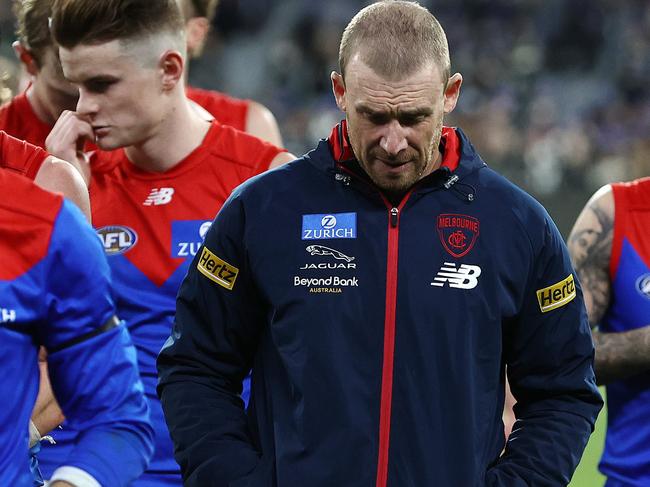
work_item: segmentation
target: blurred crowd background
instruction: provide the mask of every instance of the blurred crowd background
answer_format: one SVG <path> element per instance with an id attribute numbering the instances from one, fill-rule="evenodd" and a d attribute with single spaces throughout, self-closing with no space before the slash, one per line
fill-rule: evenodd
<path id="1" fill-rule="evenodd" d="M 565 236 L 588 197 L 602 184 L 650 175 L 650 1 L 644 0 L 422 0 L 446 28 L 450 46 L 453 70 L 465 76 L 459 106 L 445 124 L 463 127 L 487 163 L 530 192 L 547 207 Z M 190 83 L 262 102 L 276 114 L 288 150 L 300 155 L 314 146 L 317 139 L 327 136 L 332 126 L 341 118 L 330 92 L 329 73 L 337 67 L 339 37 L 348 20 L 368 1 L 350 0 L 220 0 L 211 39 L 202 58 L 193 63 Z M 15 28 L 9 0 L 0 0 L 0 72 L 9 72 L 9 86 L 15 89 L 16 68 L 11 47 Z"/>

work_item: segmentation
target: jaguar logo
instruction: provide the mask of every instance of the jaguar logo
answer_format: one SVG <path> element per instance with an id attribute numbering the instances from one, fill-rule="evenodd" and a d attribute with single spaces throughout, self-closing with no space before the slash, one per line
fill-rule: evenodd
<path id="1" fill-rule="evenodd" d="M 349 263 L 353 261 L 356 257 L 351 257 L 346 255 L 339 251 L 331 248 L 319 245 L 310 245 L 306 247 L 306 251 L 310 253 L 313 256 L 317 255 L 322 256 L 331 256 L 338 260 L 344 260 Z"/>

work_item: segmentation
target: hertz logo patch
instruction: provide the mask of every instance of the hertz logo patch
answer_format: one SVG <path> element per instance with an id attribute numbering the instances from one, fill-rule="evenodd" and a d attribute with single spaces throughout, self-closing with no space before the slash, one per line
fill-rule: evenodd
<path id="1" fill-rule="evenodd" d="M 239 270 L 221 259 L 213 253 L 206 247 L 204 247 L 197 265 L 197 269 L 206 277 L 223 287 L 229 290 L 233 289 Z"/>
<path id="2" fill-rule="evenodd" d="M 576 290 L 573 276 L 571 273 L 567 278 L 551 286 L 536 291 L 537 296 L 541 312 L 547 312 L 560 307 L 568 303 L 574 299 L 576 295 Z"/>

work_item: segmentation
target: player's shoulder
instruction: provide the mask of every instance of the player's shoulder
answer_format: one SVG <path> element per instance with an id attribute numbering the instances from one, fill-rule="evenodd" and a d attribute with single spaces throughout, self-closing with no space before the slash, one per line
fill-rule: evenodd
<path id="1" fill-rule="evenodd" d="M 252 135 L 227 125 L 225 125 L 215 120 L 212 125 L 202 145 L 215 157 L 226 160 L 235 164 L 250 167 L 255 167 L 259 166 L 261 157 L 266 162 L 270 163 L 276 155 L 283 151 L 283 149 Z"/>
<path id="2" fill-rule="evenodd" d="M 650 177 L 645 177 L 626 182 L 619 182 L 608 185 L 611 189 L 609 197 L 618 205 L 622 205 L 630 207 L 650 209 Z"/>
<path id="3" fill-rule="evenodd" d="M 203 106 L 207 109 L 212 106 L 233 107 L 249 106 L 250 100 L 235 97 L 216 90 L 210 90 L 187 86 L 186 91 L 187 97 Z"/>
<path id="4" fill-rule="evenodd" d="M 6 169 L 0 168 L 0 184 L 3 194 L 11 196 L 0 199 L 0 207 L 5 211 L 23 215 L 21 217 L 52 222 L 55 220 L 63 200 L 62 196 L 45 190 L 41 188 L 31 180 L 21 175 L 16 174 Z"/>
<path id="5" fill-rule="evenodd" d="M 11 279 L 20 275 L 28 270 L 45 256 L 48 250 L 51 235 L 64 200 L 62 196 L 43 190 L 30 180 L 24 177 L 4 169 L 0 169 L 0 191 L 6 196 L 0 200 L 0 255 L 2 255 L 3 266 L 0 270 L 0 279 Z"/>

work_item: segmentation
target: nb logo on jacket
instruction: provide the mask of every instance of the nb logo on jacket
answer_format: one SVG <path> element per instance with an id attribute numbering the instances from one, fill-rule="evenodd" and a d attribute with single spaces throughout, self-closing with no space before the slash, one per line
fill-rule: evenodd
<path id="1" fill-rule="evenodd" d="M 461 264 L 460 268 L 456 268 L 454 263 L 445 262 L 431 283 L 432 286 L 442 287 L 447 283 L 451 288 L 472 289 L 476 287 L 478 283 L 478 278 L 481 274 L 481 268 L 478 266 L 465 264 Z"/>

